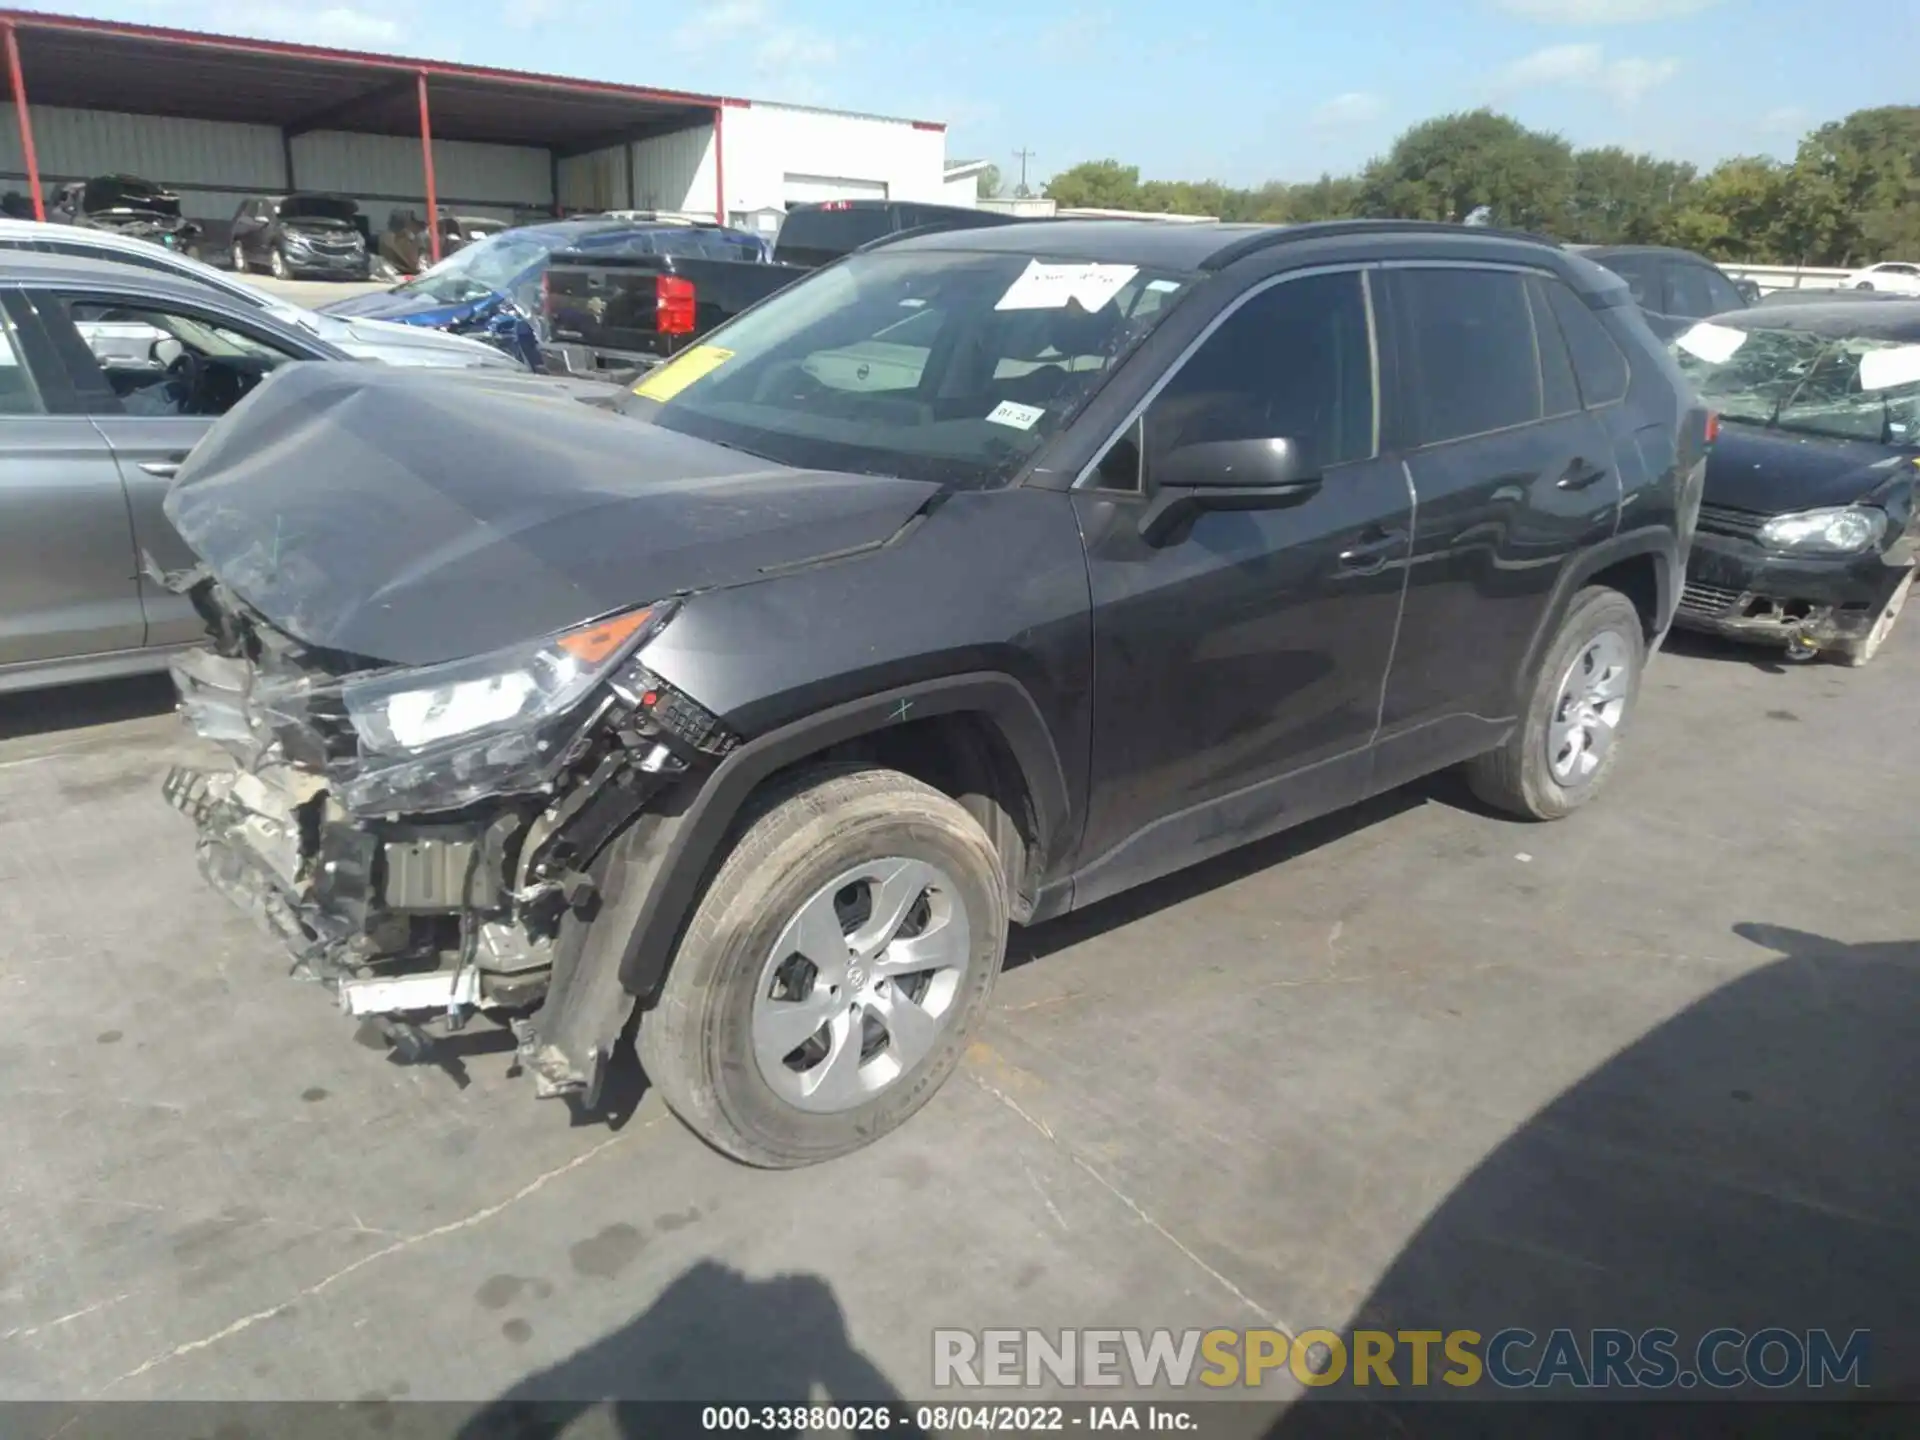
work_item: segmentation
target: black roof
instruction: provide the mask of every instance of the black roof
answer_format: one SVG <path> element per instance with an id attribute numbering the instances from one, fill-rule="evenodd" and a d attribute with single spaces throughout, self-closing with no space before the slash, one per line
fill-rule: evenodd
<path id="1" fill-rule="evenodd" d="M 1713 318 L 1712 323 L 1736 329 L 1798 331 L 1834 337 L 1851 337 L 1906 342 L 1920 341 L 1920 300 L 1876 300 L 1860 299 L 1757 306 Z"/>
<path id="2" fill-rule="evenodd" d="M 1566 249 L 1596 260 L 1611 256 L 1640 255 L 1661 255 L 1681 257 L 1714 263 L 1697 253 L 1678 247 L 1650 244 L 1597 244 L 1576 243 L 1566 245 Z"/>
<path id="3" fill-rule="evenodd" d="M 1525 243 L 1564 257 L 1566 252 L 1549 240 L 1522 232 L 1421 221 L 1379 220 L 1330 221 L 1296 225 L 1096 219 L 1032 220 L 1012 226 L 916 233 L 901 237 L 895 244 L 910 249 L 1040 254 L 1071 261 L 1123 263 L 1171 271 L 1214 271 L 1252 254 L 1289 244 L 1375 237 L 1425 237 L 1483 249 L 1490 244 Z"/>

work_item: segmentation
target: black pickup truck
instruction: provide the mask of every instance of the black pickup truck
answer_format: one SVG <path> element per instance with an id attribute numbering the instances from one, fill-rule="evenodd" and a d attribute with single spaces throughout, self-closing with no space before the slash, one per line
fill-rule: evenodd
<path id="1" fill-rule="evenodd" d="M 788 215 L 770 259 L 739 254 L 738 241 L 750 238 L 718 226 L 691 225 L 660 233 L 657 244 L 620 254 L 556 255 L 548 269 L 543 301 L 546 340 L 541 350 L 548 371 L 623 379 L 666 360 L 777 290 L 872 241 L 909 230 L 976 228 L 1013 222 L 1008 216 L 971 209 L 913 202 L 845 200 L 795 207 Z M 718 248 L 718 237 L 726 237 L 727 249 Z"/>

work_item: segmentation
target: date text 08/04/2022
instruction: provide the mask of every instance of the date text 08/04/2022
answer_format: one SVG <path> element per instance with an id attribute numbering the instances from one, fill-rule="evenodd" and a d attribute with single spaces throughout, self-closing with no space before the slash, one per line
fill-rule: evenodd
<path id="1" fill-rule="evenodd" d="M 922 1404 L 721 1406 L 702 1407 L 700 1424 L 703 1431 L 788 1434 L 814 1431 L 836 1433 L 901 1431 L 906 1433 L 983 1432 L 1027 1433 L 1123 1430 L 1190 1433 L 1200 1428 L 1192 1410 L 1174 1404 L 1138 1403 L 1063 1405 Z"/>

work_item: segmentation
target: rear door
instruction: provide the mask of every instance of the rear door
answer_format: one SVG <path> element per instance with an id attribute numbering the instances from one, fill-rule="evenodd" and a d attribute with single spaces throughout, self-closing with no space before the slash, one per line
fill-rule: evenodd
<path id="1" fill-rule="evenodd" d="M 8 666 L 136 649 L 143 643 L 144 621 L 135 574 L 135 552 L 124 487 L 110 449 L 66 384 L 64 370 L 41 333 L 32 297 L 11 293 L 0 304 L 0 672 Z"/>
<path id="2" fill-rule="evenodd" d="M 1400 388 L 1399 425 L 1415 496 L 1414 540 L 1404 614 L 1382 709 L 1374 788 L 1382 789 L 1495 743 L 1518 708 L 1516 681 L 1562 569 L 1574 553 L 1613 534 L 1622 493 L 1610 435 L 1581 405 L 1570 360 L 1543 293 L 1530 297 L 1527 273 L 1516 270 L 1453 265 L 1410 265 L 1388 272 Z"/>

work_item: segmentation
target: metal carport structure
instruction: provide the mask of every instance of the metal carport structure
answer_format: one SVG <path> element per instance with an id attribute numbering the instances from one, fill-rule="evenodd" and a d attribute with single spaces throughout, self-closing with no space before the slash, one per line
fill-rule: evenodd
<path id="1" fill-rule="evenodd" d="M 439 214 L 433 142 L 462 140 L 545 150 L 550 158 L 553 202 L 559 205 L 561 161 L 625 145 L 629 168 L 635 143 L 711 126 L 717 213 L 724 215 L 723 111 L 736 100 L 610 83 L 31 12 L 0 10 L 0 36 L 34 211 L 43 220 L 45 200 L 29 105 L 274 127 L 281 136 L 285 190 L 298 189 L 293 141 L 320 130 L 418 138 L 429 218 Z M 435 259 L 440 253 L 439 225 L 427 225 Z"/>

